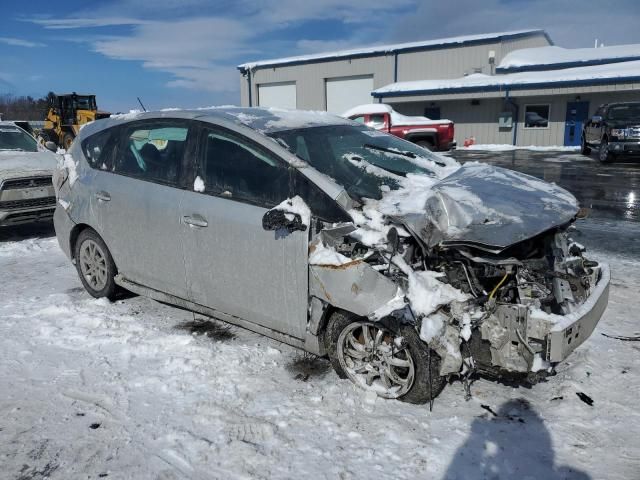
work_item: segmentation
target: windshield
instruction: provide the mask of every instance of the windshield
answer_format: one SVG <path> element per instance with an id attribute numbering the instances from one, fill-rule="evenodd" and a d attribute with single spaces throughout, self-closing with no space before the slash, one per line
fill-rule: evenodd
<path id="1" fill-rule="evenodd" d="M 4 125 L 0 127 L 0 151 L 4 150 L 8 150 L 32 152 L 37 152 L 38 149 L 36 140 L 21 129 L 17 127 Z"/>
<path id="2" fill-rule="evenodd" d="M 626 105 L 611 106 L 608 110 L 607 117 L 612 120 L 625 121 L 631 121 L 640 122 L 640 104 L 630 104 Z"/>
<path id="3" fill-rule="evenodd" d="M 419 174 L 437 177 L 442 166 L 455 164 L 452 160 L 435 154 L 416 145 L 385 133 L 362 126 L 346 125 L 331 125 L 273 132 L 268 135 L 282 142 L 292 152 L 321 172 L 331 177 L 346 189 L 350 196 L 358 200 L 365 198 L 381 199 L 383 191 L 399 188 L 402 178 L 409 174 Z"/>
<path id="4" fill-rule="evenodd" d="M 90 96 L 82 97 L 84 96 L 79 96 L 75 98 L 75 108 L 83 110 L 96 110 L 94 97 Z"/>

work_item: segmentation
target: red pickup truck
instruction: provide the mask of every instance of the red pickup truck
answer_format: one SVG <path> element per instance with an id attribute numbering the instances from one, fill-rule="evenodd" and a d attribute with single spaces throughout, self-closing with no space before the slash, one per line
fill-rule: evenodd
<path id="1" fill-rule="evenodd" d="M 457 147 L 454 138 L 454 123 L 449 120 L 433 120 L 420 116 L 405 116 L 395 111 L 391 106 L 384 104 L 368 104 L 355 107 L 345 112 L 340 116 L 363 123 L 370 127 L 384 131 L 432 150 L 449 150 Z"/>

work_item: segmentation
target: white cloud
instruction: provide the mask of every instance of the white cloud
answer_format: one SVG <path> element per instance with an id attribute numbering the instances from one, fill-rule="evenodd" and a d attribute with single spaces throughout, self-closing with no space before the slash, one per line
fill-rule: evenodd
<path id="1" fill-rule="evenodd" d="M 0 43 L 3 43 L 7 45 L 13 46 L 17 46 L 30 48 L 39 47 L 43 47 L 47 46 L 43 43 L 25 40 L 23 39 L 11 37 L 0 37 Z"/>

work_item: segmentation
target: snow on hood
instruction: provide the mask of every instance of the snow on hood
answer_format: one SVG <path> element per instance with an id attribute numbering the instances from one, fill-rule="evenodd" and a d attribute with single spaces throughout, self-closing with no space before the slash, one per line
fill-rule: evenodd
<path id="1" fill-rule="evenodd" d="M 502 249 L 571 221 L 578 211 L 577 201 L 573 195 L 558 186 L 521 173 L 480 163 L 468 163 L 432 187 L 423 213 L 404 215 L 405 223 L 430 246 L 442 243 L 470 243 Z"/>
<path id="2" fill-rule="evenodd" d="M 521 173 L 490 165 L 473 162 L 457 168 L 442 168 L 449 175 L 436 177 L 409 174 L 401 183 L 401 188 L 386 192 L 381 200 L 366 199 L 362 208 L 350 210 L 350 214 L 359 228 L 352 234 L 365 244 L 371 246 L 384 243 L 389 228 L 386 219 L 391 218 L 402 224 L 419 237 L 430 247 L 440 244 L 470 243 L 499 250 L 571 221 L 577 213 L 578 205 L 574 196 L 558 186 Z"/>
<path id="3" fill-rule="evenodd" d="M 12 176 L 36 172 L 47 172 L 52 174 L 56 167 L 57 163 L 57 157 L 52 153 L 47 151 L 35 152 L 12 151 L 0 150 L 0 176 Z"/>

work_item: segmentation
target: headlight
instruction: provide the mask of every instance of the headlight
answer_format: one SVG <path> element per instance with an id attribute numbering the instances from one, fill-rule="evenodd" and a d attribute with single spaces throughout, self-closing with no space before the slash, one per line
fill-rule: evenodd
<path id="1" fill-rule="evenodd" d="M 612 129 L 611 131 L 611 135 L 613 136 L 620 137 L 625 137 L 626 135 L 626 129 Z"/>

